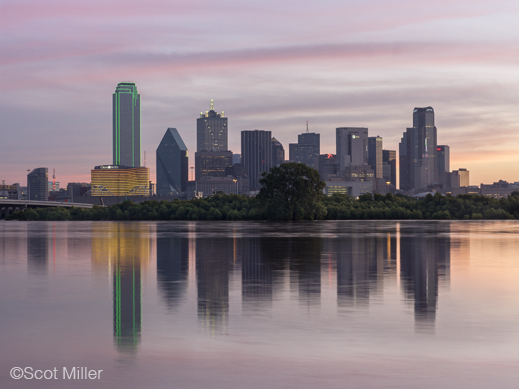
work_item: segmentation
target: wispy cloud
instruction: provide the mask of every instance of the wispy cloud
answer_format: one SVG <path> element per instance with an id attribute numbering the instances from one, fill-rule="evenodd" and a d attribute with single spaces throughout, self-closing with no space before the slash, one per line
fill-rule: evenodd
<path id="1" fill-rule="evenodd" d="M 438 1 L 426 4 L 414 1 L 328 1 L 313 3 L 266 1 L 256 3 L 231 0 L 217 3 L 205 1 L 92 1 L 81 3 L 62 0 L 38 1 L 3 1 L 0 6 L 0 129 L 4 140 L 0 145 L 0 173 L 6 181 L 23 181 L 25 166 L 55 165 L 64 181 L 86 176 L 94 165 L 111 161 L 111 95 L 117 83 L 125 79 L 137 82 L 142 98 L 143 149 L 148 150 L 148 165 L 154 170 L 153 153 L 167 126 L 177 127 L 190 150 L 195 149 L 195 118 L 212 97 L 229 118 L 231 150 L 239 152 L 239 132 L 244 129 L 260 128 L 272 130 L 286 148 L 304 128 L 307 119 L 314 130 L 320 132 L 323 151 L 335 152 L 334 128 L 339 125 L 362 125 L 370 128 L 370 134 L 383 136 L 385 146 L 395 150 L 402 133 L 410 125 L 412 107 L 431 105 L 435 108 L 440 142 L 451 145 L 453 162 L 464 163 L 478 183 L 500 178 L 519 180 L 516 172 L 508 168 L 518 147 L 519 30 L 514 16 L 519 16 L 519 3 L 512 1 Z"/>

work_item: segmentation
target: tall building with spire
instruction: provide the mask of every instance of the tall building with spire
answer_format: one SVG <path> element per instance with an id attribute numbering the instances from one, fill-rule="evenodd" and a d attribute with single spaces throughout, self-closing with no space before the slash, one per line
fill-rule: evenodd
<path id="1" fill-rule="evenodd" d="M 204 151 L 228 151 L 228 119 L 224 116 L 224 112 L 218 113 L 214 110 L 214 103 L 212 99 L 210 105 L 210 110 L 205 112 L 205 114 L 201 111 L 200 116 L 197 120 L 197 152 Z"/>
<path id="2" fill-rule="evenodd" d="M 113 165 L 122 165 L 130 167 L 141 167 L 141 140 L 140 117 L 140 95 L 134 82 L 122 82 L 117 85 L 113 98 Z"/>

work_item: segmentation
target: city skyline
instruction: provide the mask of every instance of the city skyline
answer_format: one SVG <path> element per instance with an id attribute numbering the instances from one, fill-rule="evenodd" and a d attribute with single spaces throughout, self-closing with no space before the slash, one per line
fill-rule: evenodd
<path id="1" fill-rule="evenodd" d="M 335 127 L 365 127 L 384 139 L 384 149 L 397 150 L 401 135 L 409 125 L 409 112 L 415 107 L 434 106 L 439 145 L 450 145 L 451 169 L 468 168 L 471 186 L 500 180 L 517 181 L 519 137 L 519 77 L 517 73 L 519 29 L 516 25 L 519 5 L 511 1 L 483 2 L 478 0 L 449 6 L 443 2 L 428 4 L 426 15 L 419 5 L 400 0 L 387 5 L 353 1 L 298 5 L 298 9 L 271 2 L 247 5 L 231 1 L 219 7 L 155 1 L 150 5 L 130 4 L 123 11 L 109 2 L 93 2 L 78 7 L 62 1 L 17 3 L 6 1 L 0 6 L 1 66 L 0 178 L 8 183 L 26 182 L 26 170 L 42 166 L 56 169 L 57 182 L 89 181 L 90 171 L 96 165 L 109 164 L 112 159 L 110 132 L 112 112 L 110 98 L 115 84 L 129 80 L 137 83 L 141 97 L 142 150 L 147 152 L 151 178 L 156 174 L 153 152 L 168 127 L 177 128 L 190 152 L 189 166 L 193 166 L 196 147 L 196 117 L 212 98 L 229 119 L 229 150 L 240 153 L 240 131 L 257 129 L 268 131 L 286 147 L 304 132 L 307 119 L 311 130 L 321 135 L 321 153 L 335 153 Z M 241 16 L 253 15 L 254 21 Z"/>

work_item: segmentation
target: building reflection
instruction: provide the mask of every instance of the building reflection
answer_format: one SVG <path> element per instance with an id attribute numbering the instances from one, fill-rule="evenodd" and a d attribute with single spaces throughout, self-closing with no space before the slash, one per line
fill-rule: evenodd
<path id="1" fill-rule="evenodd" d="M 431 328 L 435 322 L 438 299 L 438 285 L 440 279 L 448 279 L 450 272 L 450 237 L 446 234 L 442 234 L 446 225 L 441 225 L 442 231 L 437 231 L 435 225 L 430 225 L 431 231 L 426 231 L 419 234 L 404 234 L 400 241 L 400 275 L 402 288 L 407 299 L 414 300 L 414 313 L 417 329 L 424 329 Z"/>
<path id="2" fill-rule="evenodd" d="M 335 239 L 331 243 L 331 252 L 336 253 L 337 283 L 337 302 L 339 307 L 367 306 L 372 295 L 382 296 L 385 279 L 393 277 L 396 273 L 396 235 L 394 230 L 379 230 L 376 226 L 370 228 L 376 230 L 368 233 L 357 228 L 349 235 Z"/>
<path id="3" fill-rule="evenodd" d="M 290 240 L 285 238 L 269 238 L 262 237 L 258 238 L 244 238 L 239 240 L 238 244 L 242 267 L 242 308 L 250 312 L 258 309 L 271 307 L 274 296 L 282 287 L 283 283 L 283 274 L 288 269 Z"/>
<path id="4" fill-rule="evenodd" d="M 115 345 L 118 351 L 125 353 L 135 353 L 140 342 L 141 330 L 141 271 L 149 263 L 150 247 L 149 228 L 146 224 L 138 223 L 94 223 L 92 227 L 92 261 L 95 268 L 106 270 L 111 273 L 113 292 L 113 332 Z"/>
<path id="5" fill-rule="evenodd" d="M 262 238 L 243 238 L 238 242 L 238 246 L 241 259 L 242 271 L 242 308 L 251 311 L 256 310 L 259 306 L 271 305 L 273 294 L 273 275 L 270 258 L 264 255 L 261 242 Z"/>
<path id="6" fill-rule="evenodd" d="M 175 237 L 167 237 L 157 236 L 157 281 L 159 290 L 160 290 L 167 305 L 171 308 L 178 306 L 185 294 L 187 289 L 189 260 L 189 241 L 187 238 Z"/>
<path id="7" fill-rule="evenodd" d="M 295 238 L 293 237 L 286 240 L 286 244 L 288 249 L 288 254 L 290 270 L 290 279 L 291 287 L 297 287 L 300 304 L 308 307 L 313 306 L 320 306 L 321 290 L 321 266 L 322 238 L 318 237 Z"/>
<path id="8" fill-rule="evenodd" d="M 38 275 L 47 274 L 47 269 L 49 253 L 49 248 L 48 246 L 50 238 L 50 231 L 48 223 L 42 223 L 38 226 L 38 230 L 28 231 L 27 240 L 27 256 L 28 272 L 29 274 Z"/>
<path id="9" fill-rule="evenodd" d="M 229 309 L 229 272 L 231 268 L 230 263 L 234 257 L 234 242 L 232 238 L 207 238 L 203 237 L 196 240 L 196 265 L 198 318 L 203 327 L 212 334 L 224 333 L 227 325 Z"/>

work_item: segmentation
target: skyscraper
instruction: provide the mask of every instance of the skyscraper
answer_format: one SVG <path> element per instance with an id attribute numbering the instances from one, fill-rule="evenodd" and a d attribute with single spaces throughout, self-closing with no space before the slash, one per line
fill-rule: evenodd
<path id="1" fill-rule="evenodd" d="M 197 119 L 197 152 L 204 151 L 228 151 L 228 119 L 224 115 L 224 111 L 220 114 L 215 111 L 213 101 L 211 99 L 210 110 L 200 114 L 200 118 Z"/>
<path id="2" fill-rule="evenodd" d="M 298 135 L 298 144 L 289 144 L 289 157 L 290 161 L 299 163 L 303 163 L 310 167 L 314 168 L 314 158 L 319 156 L 320 152 L 320 134 L 307 132 L 302 134 Z"/>
<path id="3" fill-rule="evenodd" d="M 434 111 L 432 107 L 426 107 L 424 108 L 415 108 L 413 112 L 413 127 L 407 129 L 402 138 L 399 146 L 400 156 L 400 189 L 405 190 L 426 189 L 428 185 L 438 182 L 437 147 L 437 130 L 434 124 Z"/>
<path id="4" fill-rule="evenodd" d="M 271 157 L 272 148 L 271 141 L 271 131 L 257 130 L 252 130 L 250 131 L 241 131 L 241 145 L 242 163 L 247 169 L 248 176 L 250 181 L 250 190 L 252 191 L 260 189 L 259 181 L 262 172 L 270 172 L 272 158 Z"/>
<path id="5" fill-rule="evenodd" d="M 374 178 L 382 178 L 383 176 L 382 167 L 383 163 L 382 158 L 382 138 L 378 136 L 374 137 L 368 137 L 368 163 L 374 171 Z"/>
<path id="6" fill-rule="evenodd" d="M 396 189 L 396 151 L 394 150 L 383 150 L 383 164 L 387 164 L 389 166 L 390 174 L 383 178 L 386 178 Z"/>
<path id="7" fill-rule="evenodd" d="M 44 167 L 40 167 L 32 170 L 27 176 L 27 181 L 29 200 L 42 201 L 48 201 L 48 168 Z"/>
<path id="8" fill-rule="evenodd" d="M 198 180 L 204 177 L 225 177 L 229 174 L 233 164 L 233 155 L 232 151 L 201 151 L 195 153 L 195 179 Z"/>
<path id="9" fill-rule="evenodd" d="M 274 137 L 273 137 L 271 141 L 272 141 L 272 167 L 275 167 L 281 165 L 285 160 L 285 151 L 281 143 Z"/>
<path id="10" fill-rule="evenodd" d="M 117 85 L 113 98 L 113 165 L 122 165 L 132 167 L 140 167 L 141 163 L 140 157 L 141 153 L 140 145 L 141 143 L 140 118 L 140 98 L 135 83 L 129 82 L 122 82 Z"/>
<path id="11" fill-rule="evenodd" d="M 368 162 L 368 128 L 352 127 L 341 127 L 336 129 L 336 153 L 340 170 L 341 171 L 348 166 L 357 166 L 366 165 Z"/>
<path id="12" fill-rule="evenodd" d="M 156 189 L 157 195 L 166 196 L 186 192 L 188 177 L 188 150 L 176 128 L 168 128 L 156 151 L 156 181 L 157 179 Z"/>
<path id="13" fill-rule="evenodd" d="M 437 150 L 438 166 L 439 173 L 446 172 L 450 172 L 450 147 L 447 145 L 438 145 L 436 149 Z"/>

